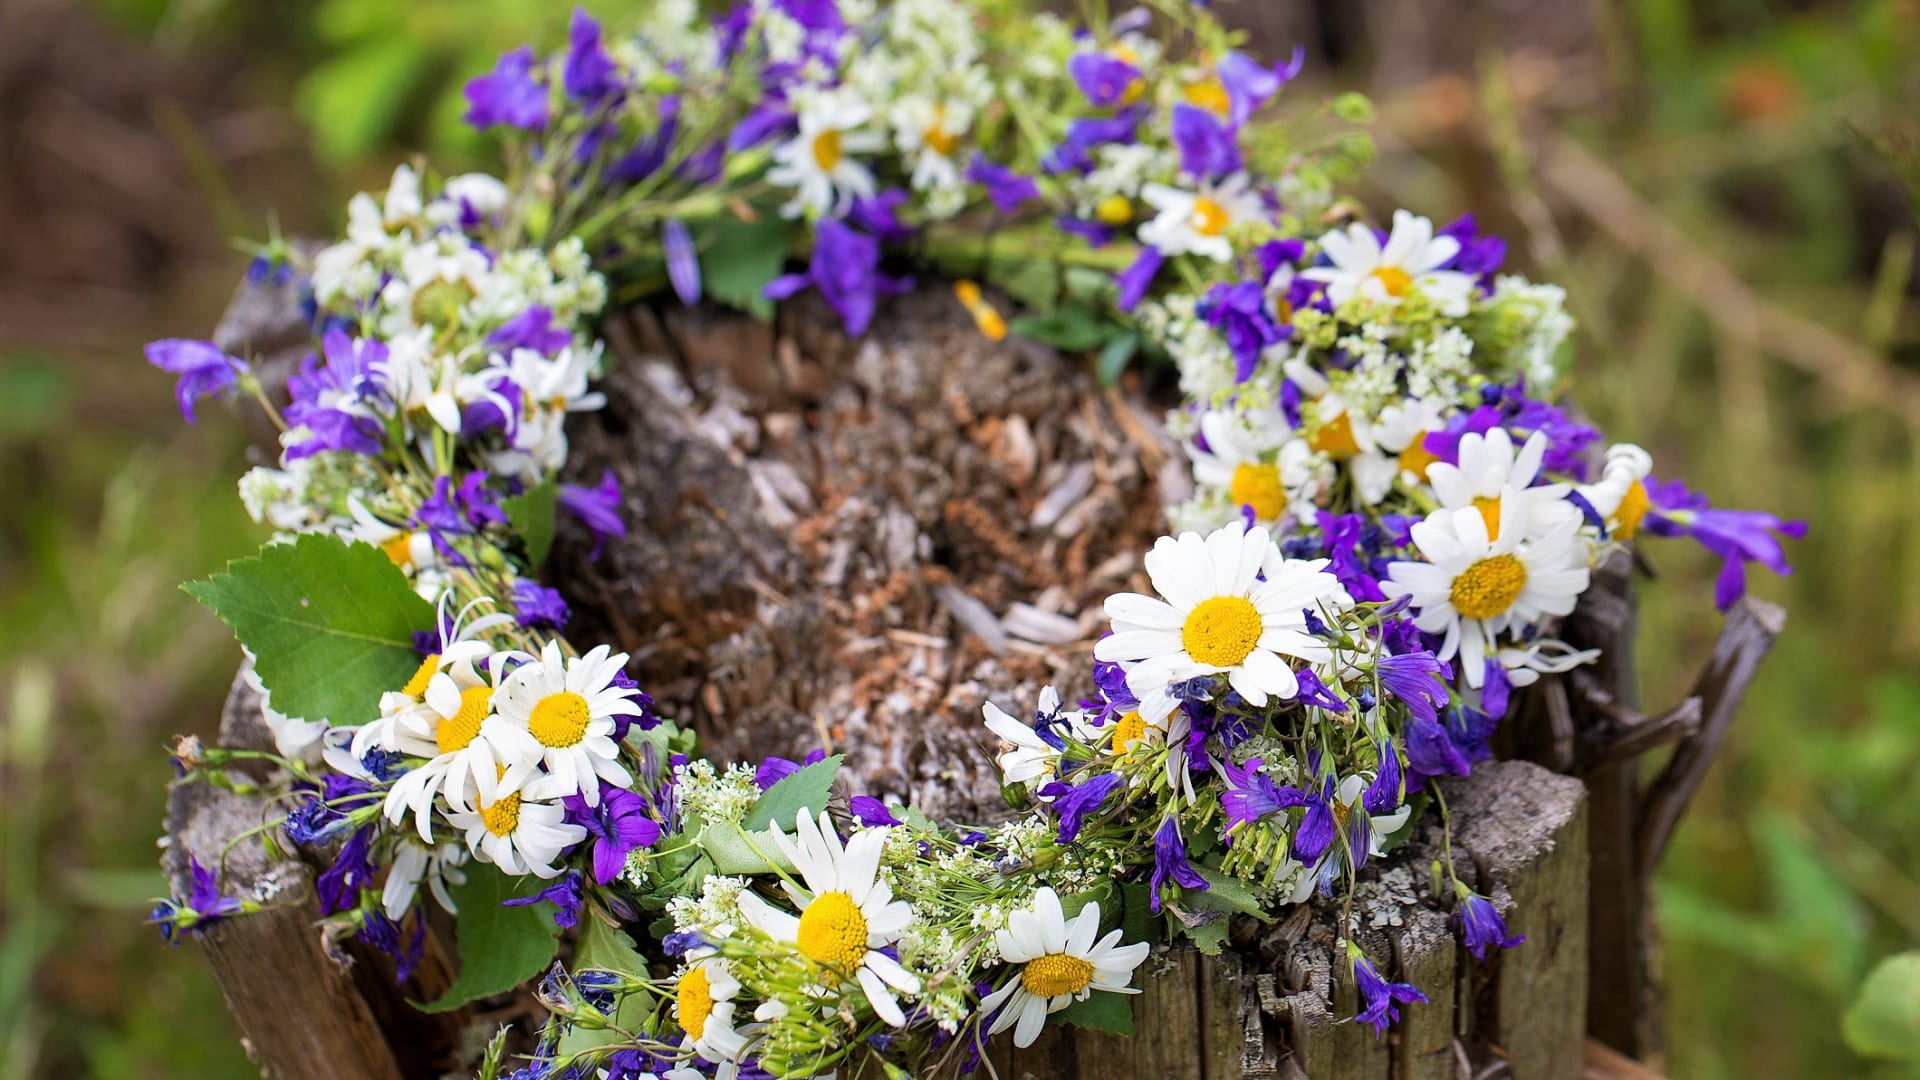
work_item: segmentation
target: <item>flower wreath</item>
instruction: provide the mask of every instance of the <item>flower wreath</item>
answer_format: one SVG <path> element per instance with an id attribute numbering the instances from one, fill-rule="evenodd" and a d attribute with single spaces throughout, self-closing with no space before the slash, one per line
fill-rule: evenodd
<path id="1" fill-rule="evenodd" d="M 879 1057 L 893 1075 L 978 1066 L 985 1036 L 1005 1031 L 1027 1046 L 1050 1019 L 1120 1031 L 1148 943 L 1177 936 L 1218 952 L 1230 916 L 1353 893 L 1358 873 L 1438 800 L 1433 778 L 1469 772 L 1517 688 L 1596 658 L 1553 637 L 1609 549 L 1645 533 L 1691 536 L 1724 560 L 1717 603 L 1738 597 L 1749 562 L 1788 572 L 1778 539 L 1803 525 L 1710 506 L 1628 444 L 1598 450 L 1600 433 L 1556 405 L 1571 326 L 1559 289 L 1500 272 L 1505 246 L 1465 218 L 1444 228 L 1401 210 L 1384 232 L 1355 219 L 1333 190 L 1368 157 L 1361 98 L 1273 117 L 1301 61 L 1266 67 L 1198 6 L 1169 0 L 1115 19 L 1093 4 L 1084 28 L 1005 0 L 748 0 L 708 23 L 691 0 L 665 0 L 620 36 L 576 12 L 564 52 L 513 51 L 466 87 L 470 123 L 503 136 L 505 179 L 398 168 L 385 192 L 352 199 L 345 239 L 313 255 L 269 243 L 250 273 L 299 284 L 318 339 L 277 406 L 248 364 L 205 341 L 161 340 L 146 355 L 177 376 L 181 412 L 207 396 L 250 395 L 281 428 L 281 459 L 240 481 L 247 510 L 277 533 L 260 553 L 187 588 L 236 630 L 277 743 L 283 836 L 329 860 L 317 888 L 330 935 L 354 935 L 395 956 L 403 980 L 420 953 L 428 904 L 458 916 L 462 970 L 443 1007 L 537 981 L 551 1018 L 517 1077 L 814 1076 Z M 1092 687 L 985 714 L 1016 818 L 976 829 L 858 795 L 842 817 L 826 805 L 838 760 L 709 763 L 626 675 L 627 655 L 565 642 L 566 599 L 534 578 L 561 513 L 606 539 L 624 534 L 618 486 L 563 484 L 569 414 L 602 407 L 594 320 L 608 302 L 666 292 L 756 310 L 810 288 L 858 335 L 905 268 L 975 273 L 1045 316 L 1014 321 L 1025 336 L 1095 354 L 1108 377 L 1137 357 L 1177 366 L 1185 402 L 1170 421 L 1192 459 L 1194 489 L 1144 563 L 1157 595 L 1111 596 Z M 169 939 L 273 901 L 224 894 L 217 869 L 194 864 L 191 895 L 161 902 L 152 917 Z M 1347 944 L 1363 1021 L 1382 1032 L 1420 993 Z M 1443 869 L 1473 954 L 1514 945 L 1498 911 Z M 956 297 L 995 340 L 1010 326 L 977 285 L 961 279 Z M 188 747 L 181 768 L 216 784 L 242 752 Z M 555 964 L 556 928 L 579 927 L 571 970 Z M 482 1075 L 508 1067 L 497 1039 Z"/>

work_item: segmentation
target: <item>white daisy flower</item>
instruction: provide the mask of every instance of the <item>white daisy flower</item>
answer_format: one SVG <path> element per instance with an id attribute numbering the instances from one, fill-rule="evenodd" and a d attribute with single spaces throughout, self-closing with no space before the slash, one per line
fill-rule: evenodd
<path id="1" fill-rule="evenodd" d="M 1232 261 L 1233 248 L 1226 234 L 1233 226 L 1267 220 L 1266 207 L 1256 192 L 1251 191 L 1246 173 L 1236 173 L 1216 184 L 1204 184 L 1195 192 L 1156 183 L 1143 185 L 1140 196 L 1158 212 L 1155 217 L 1142 224 L 1138 231 L 1139 239 L 1169 258 L 1189 254 L 1205 256 L 1219 262 Z"/>
<path id="2" fill-rule="evenodd" d="M 1373 448 L 1356 453 L 1349 466 L 1362 500 L 1368 505 L 1376 505 L 1388 494 L 1396 480 L 1404 478 L 1411 483 L 1425 483 L 1429 469 L 1438 459 L 1424 448 L 1425 435 L 1444 429 L 1445 422 L 1438 407 L 1424 399 L 1412 398 L 1403 402 L 1385 406 L 1368 429 Z"/>
<path id="3" fill-rule="evenodd" d="M 552 777 L 542 775 L 514 790 L 500 793 L 496 799 L 481 799 L 477 809 L 451 809 L 446 816 L 455 828 L 464 830 L 467 846 L 475 856 L 496 865 L 510 875 L 532 874 L 545 880 L 559 876 L 561 868 L 555 865 L 564 850 L 586 838 L 586 828 L 565 821 L 566 809 L 556 800 L 562 793 Z"/>
<path id="4" fill-rule="evenodd" d="M 1578 491 L 1605 523 L 1610 538 L 1622 541 L 1633 540 L 1652 505 L 1643 482 L 1651 472 L 1652 462 L 1648 452 L 1635 444 L 1615 444 L 1607 449 L 1601 479 L 1597 483 L 1579 486 Z"/>
<path id="5" fill-rule="evenodd" d="M 1432 301 L 1443 315 L 1456 318 L 1466 315 L 1475 278 L 1462 272 L 1437 269 L 1457 256 L 1460 243 L 1452 237 L 1435 235 L 1431 220 L 1398 209 L 1387 243 L 1383 248 L 1370 227 L 1360 222 L 1322 236 L 1318 245 L 1333 265 L 1312 267 L 1301 272 L 1304 278 L 1326 282 L 1328 298 L 1337 306 L 1358 295 L 1386 304 L 1396 304 L 1404 297 L 1417 292 Z"/>
<path id="6" fill-rule="evenodd" d="M 902 100 L 890 111 L 897 149 L 913 165 L 909 185 L 916 190 L 945 190 L 961 186 L 962 179 L 957 152 L 973 121 L 973 109 L 967 102 L 941 100 L 917 95 Z"/>
<path id="7" fill-rule="evenodd" d="M 1578 519 L 1569 519 L 1544 536 L 1529 536 L 1526 516 L 1528 505 L 1519 489 L 1510 487 L 1501 498 L 1498 538 L 1491 537 L 1482 513 L 1476 508 L 1437 511 L 1411 529 L 1411 537 L 1427 562 L 1394 561 L 1381 588 L 1388 597 L 1410 596 L 1416 625 L 1424 631 L 1444 636 L 1439 659 L 1461 658 L 1468 685 L 1477 689 L 1484 683 L 1486 658 L 1498 647 L 1498 638 L 1504 631 L 1522 629 L 1546 617 L 1569 615 L 1590 579 L 1577 539 Z"/>
<path id="8" fill-rule="evenodd" d="M 711 948 L 700 948 L 688 953 L 689 963 L 677 979 L 674 1012 L 675 1020 L 686 1034 L 683 1047 L 716 1064 L 737 1061 L 747 1045 L 747 1037 L 734 1028 L 735 1001 L 742 985 L 731 973 L 728 963 Z"/>
<path id="9" fill-rule="evenodd" d="M 1035 781 L 1046 782 L 1057 773 L 1061 750 L 1045 741 L 1032 726 L 1007 713 L 990 700 L 982 706 L 987 727 L 1007 744 L 1007 748 L 995 758 L 1005 784 L 1027 784 L 1033 787 Z M 1055 688 L 1050 685 L 1041 690 L 1036 718 L 1036 724 L 1049 724 L 1060 720 L 1059 697 Z"/>
<path id="10" fill-rule="evenodd" d="M 535 755 L 557 782 L 560 794 L 582 793 L 590 807 L 599 805 L 598 777 L 618 787 L 630 786 L 632 776 L 619 761 L 619 746 L 612 737 L 616 716 L 640 716 L 641 710 L 629 691 L 613 684 L 629 657 L 625 653 L 613 654 L 608 646 L 600 645 L 584 656 L 564 661 L 557 640 L 548 640 L 539 660 L 522 665 L 508 677 L 495 704 L 501 719 L 528 734 L 537 745 Z"/>
<path id="11" fill-rule="evenodd" d="M 1299 389 L 1303 398 L 1313 403 L 1313 425 L 1305 434 L 1306 447 L 1333 460 L 1349 460 L 1379 452 L 1371 422 L 1351 408 L 1343 395 L 1333 388 L 1327 377 L 1299 357 L 1285 361 L 1283 368 L 1286 375 Z"/>
<path id="12" fill-rule="evenodd" d="M 797 189 L 793 198 L 780 209 L 783 216 L 796 217 L 802 214 L 844 216 L 856 198 L 872 197 L 876 187 L 872 172 L 853 155 L 876 152 L 884 148 L 884 136 L 861 130 L 872 118 L 872 108 L 844 92 L 822 91 L 800 95 L 798 106 L 798 135 L 773 151 L 773 165 L 766 178 L 776 185 Z"/>
<path id="13" fill-rule="evenodd" d="M 428 533 L 424 530 L 417 532 L 387 523 L 372 514 L 357 495 L 348 495 L 348 508 L 353 524 L 345 530 L 347 539 L 368 543 L 380 548 L 397 567 L 410 574 L 434 565 L 438 562 L 438 554 Z"/>
<path id="14" fill-rule="evenodd" d="M 445 843 L 430 847 L 417 844 L 403 838 L 396 850 L 382 893 L 384 911 L 390 919 L 398 920 L 412 906 L 420 885 L 424 883 L 442 909 L 452 914 L 458 914 L 457 906 L 450 896 L 449 885 L 465 884 L 466 876 L 462 868 L 468 860 L 467 852 L 456 843 Z"/>
<path id="15" fill-rule="evenodd" d="M 533 776 L 540 758 L 540 747 L 522 730 L 496 716 L 491 709 L 507 654 L 490 656 L 485 677 L 469 663 L 432 675 L 420 704 L 400 713 L 382 735 L 354 743 L 357 757 L 374 747 L 428 760 L 402 774 L 385 796 L 384 812 L 389 821 L 399 826 L 411 811 L 423 842 L 432 843 L 431 814 L 436 793 L 456 810 L 469 810 L 476 795 L 484 803 L 494 802 L 502 792 L 514 791 Z"/>
<path id="16" fill-rule="evenodd" d="M 451 355 L 437 356 L 434 351 L 431 328 L 424 328 L 395 334 L 389 340 L 388 356 L 373 366 L 399 413 L 411 423 L 421 412 L 449 434 L 459 434 L 461 430 L 461 410 L 458 389 L 462 376 L 457 358 Z M 511 415 L 511 405 L 504 410 Z"/>
<path id="17" fill-rule="evenodd" d="M 892 1027 L 904 1027 L 905 1019 L 894 992 L 918 994 L 921 980 L 879 949 L 895 943 L 914 917 L 907 902 L 893 900 L 890 885 L 876 877 L 886 837 L 885 829 L 861 829 L 843 846 L 827 813 L 822 812 L 817 823 L 804 808 L 796 817 L 796 831 L 791 841 L 775 827 L 775 842 L 801 873 L 806 890 L 782 883 L 800 911 L 799 916 L 777 909 L 750 892 L 740 896 L 740 908 L 747 921 L 777 941 L 794 944 L 804 957 L 844 977 L 856 980 L 876 1015 Z"/>
<path id="18" fill-rule="evenodd" d="M 1579 518 L 1579 512 L 1566 498 L 1572 486 L 1566 483 L 1534 486 L 1548 442 L 1544 432 L 1534 432 L 1516 455 L 1510 434 L 1504 428 L 1495 428 L 1485 434 L 1469 433 L 1461 437 L 1457 465 L 1438 461 L 1428 466 L 1427 479 L 1444 510 L 1477 509 L 1491 539 L 1500 537 L 1502 501 L 1504 492 L 1518 491 L 1526 503 L 1525 524 L 1532 536 L 1543 535 Z"/>
<path id="19" fill-rule="evenodd" d="M 1197 423 L 1199 439 L 1186 445 L 1197 483 L 1224 493 L 1231 506 L 1251 506 L 1259 523 L 1274 523 L 1287 511 L 1289 501 L 1275 454 L 1288 435 L 1284 416 L 1276 409 L 1266 409 L 1250 416 L 1229 408 L 1203 412 Z"/>
<path id="20" fill-rule="evenodd" d="M 1149 954 L 1150 945 L 1144 941 L 1121 946 L 1123 931 L 1115 928 L 1096 944 L 1100 921 L 1099 903 L 1090 901 L 1073 919 L 1066 919 L 1055 891 L 1043 886 L 1035 895 L 1031 907 L 1011 912 L 1006 928 L 995 932 L 996 945 L 1004 963 L 1021 965 L 1020 973 L 981 1001 L 982 1013 L 999 1010 L 989 1035 L 1013 1029 L 1015 1046 L 1026 1047 L 1035 1041 L 1050 1014 L 1089 997 L 1093 991 L 1126 994 L 1141 992 L 1130 985 L 1133 972 Z"/>
<path id="21" fill-rule="evenodd" d="M 1175 708 L 1169 685 L 1203 675 L 1225 674 L 1232 687 L 1257 708 L 1273 697 L 1290 700 L 1298 691 L 1297 679 L 1285 656 L 1323 662 L 1330 654 L 1327 644 L 1306 633 L 1303 610 L 1321 604 L 1345 605 L 1349 600 L 1337 579 L 1323 570 L 1328 560 L 1304 561 L 1282 559 L 1264 527 L 1245 532 L 1241 522 L 1234 522 L 1204 538 L 1193 532 L 1159 539 L 1144 560 L 1148 574 L 1163 599 L 1136 594 L 1117 594 L 1105 602 L 1115 632 L 1095 645 L 1096 659 L 1128 663 L 1127 680 L 1148 723 L 1160 724 Z"/>

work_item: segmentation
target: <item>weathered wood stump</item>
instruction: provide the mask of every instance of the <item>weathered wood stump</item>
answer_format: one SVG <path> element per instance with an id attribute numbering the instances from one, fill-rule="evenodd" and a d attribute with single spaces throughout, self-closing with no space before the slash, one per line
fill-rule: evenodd
<path id="1" fill-rule="evenodd" d="M 846 754 L 853 793 L 899 794 L 938 819 L 985 822 L 1004 815 L 980 703 L 1024 710 L 1048 682 L 1072 696 L 1085 686 L 1104 595 L 1147 586 L 1139 559 L 1161 528 L 1160 504 L 1183 493 L 1184 466 L 1157 424 L 1164 403 L 1097 389 L 1085 364 L 1028 343 L 985 341 L 940 289 L 885 301 L 867 338 L 849 341 L 817 301 L 789 304 L 772 325 L 707 310 L 634 308 L 607 322 L 617 359 L 604 382 L 610 405 L 573 426 L 572 479 L 590 483 L 611 468 L 626 492 L 629 533 L 594 560 L 587 535 L 565 522 L 547 575 L 576 607 L 568 635 L 625 649 L 664 713 L 694 724 L 714 757 L 799 756 L 816 747 Z M 1586 1033 L 1643 1054 L 1652 1011 L 1646 878 L 1781 616 L 1752 601 L 1737 611 L 1695 696 L 1651 720 L 1633 710 L 1631 560 L 1609 563 L 1565 631 L 1570 641 L 1608 650 L 1601 668 L 1534 687 L 1508 725 L 1506 755 L 1534 760 L 1489 764 L 1446 790 L 1460 826 L 1453 848 L 1460 876 L 1506 907 L 1529 944 L 1482 966 L 1456 948 L 1445 911 L 1421 901 L 1441 842 L 1429 824 L 1370 880 L 1352 933 L 1394 978 L 1413 980 L 1432 996 L 1383 1042 L 1349 1021 L 1356 1004 L 1335 911 L 1306 906 L 1273 927 L 1242 918 L 1223 957 L 1168 948 L 1150 964 L 1133 1039 L 1051 1031 L 1032 1049 L 995 1051 L 1001 1074 L 1062 1080 L 1105 1072 L 1176 1077 L 1432 1077 L 1502 1071 L 1521 1078 L 1578 1075 Z M 256 1057 L 273 1077 L 333 1075 L 432 1076 L 470 1062 L 471 1049 L 500 1019 L 538 1015 L 530 996 L 432 1018 L 406 1007 L 446 984 L 445 961 L 430 960 L 403 997 L 377 958 L 317 939 L 307 866 L 278 864 L 251 838 L 234 846 L 228 869 L 286 906 L 202 937 Z M 266 819 L 259 800 L 183 787 L 170 799 L 171 871 L 183 885 L 188 850 L 210 864 L 230 838 Z M 298 358 L 284 297 L 244 289 L 218 335 L 224 347 L 258 357 L 267 379 Z M 1638 752 L 1685 739 L 1663 779 L 1643 795 L 1632 767 Z M 245 747 L 265 737 L 236 695 L 222 739 Z"/>

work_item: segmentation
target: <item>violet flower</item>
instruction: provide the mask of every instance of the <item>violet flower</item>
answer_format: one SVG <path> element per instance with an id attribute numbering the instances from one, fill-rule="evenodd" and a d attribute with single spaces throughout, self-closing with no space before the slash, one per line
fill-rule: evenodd
<path id="1" fill-rule="evenodd" d="M 1240 171 L 1244 161 L 1237 145 L 1236 133 L 1204 108 L 1182 103 L 1173 107 L 1171 127 L 1172 140 L 1180 152 L 1183 172 L 1201 181 L 1222 177 Z"/>
<path id="2" fill-rule="evenodd" d="M 1115 279 L 1119 292 L 1117 305 L 1121 311 L 1130 312 L 1143 300 L 1165 260 L 1164 256 L 1156 248 L 1145 246 L 1130 266 L 1118 274 Z"/>
<path id="3" fill-rule="evenodd" d="M 1215 66 L 1222 88 L 1228 93 L 1229 105 L 1228 124 L 1235 129 L 1240 128 L 1289 81 L 1298 75 L 1304 64 L 1305 53 L 1303 47 L 1296 45 L 1287 66 L 1266 67 L 1242 52 L 1232 50 Z"/>
<path id="4" fill-rule="evenodd" d="M 1429 1000 L 1418 988 L 1409 983 L 1391 982 L 1381 976 L 1366 957 L 1350 944 L 1349 951 L 1361 1006 L 1356 1021 L 1374 1026 L 1377 1038 L 1383 1038 L 1389 1025 L 1400 1020 L 1397 1004 L 1418 1002 L 1424 1003 Z"/>
<path id="5" fill-rule="evenodd" d="M 287 378 L 290 401 L 283 414 L 291 427 L 306 427 L 309 437 L 286 447 L 286 457 L 292 461 L 324 451 L 349 452 L 372 456 L 381 453 L 383 425 L 362 403 L 382 393 L 379 371 L 389 355 L 387 345 L 375 339 L 355 339 L 336 327 L 323 333 L 320 354 L 308 354 Z"/>
<path id="6" fill-rule="evenodd" d="M 570 609 L 559 591 L 521 577 L 513 583 L 513 602 L 518 625 L 530 629 L 562 630 L 570 617 Z"/>
<path id="7" fill-rule="evenodd" d="M 162 339 L 145 346 L 145 356 L 152 365 L 179 377 L 176 387 L 176 401 L 185 420 L 190 424 L 195 423 L 194 404 L 197 400 L 226 394 L 236 386 L 240 375 L 250 371 L 244 362 L 227 354 L 211 342 L 181 339 Z"/>
<path id="8" fill-rule="evenodd" d="M 552 311 L 546 307 L 536 305 L 528 308 L 501 325 L 488 336 L 487 343 L 506 351 L 522 348 L 529 349 L 551 358 L 572 343 L 572 334 L 564 327 L 556 325 Z"/>
<path id="9" fill-rule="evenodd" d="M 861 795 L 850 798 L 850 812 L 854 820 L 866 827 L 900 826 L 902 822 L 894 816 L 884 802 L 871 796 Z"/>
<path id="10" fill-rule="evenodd" d="M 216 874 L 198 862 L 197 858 L 190 855 L 189 866 L 192 883 L 188 896 L 184 901 L 162 900 L 153 908 L 147 921 L 157 927 L 165 940 L 177 945 L 176 932 L 197 932 L 222 919 L 247 911 L 244 901 L 221 895 Z"/>
<path id="11" fill-rule="evenodd" d="M 848 334 L 856 337 L 865 333 L 871 321 L 880 294 L 898 294 L 911 289 L 911 279 L 897 279 L 879 273 L 880 246 L 877 240 L 837 220 L 827 219 L 817 223 L 814 248 L 807 273 L 782 275 L 766 285 L 764 296 L 776 300 L 786 299 L 810 287 L 817 289 L 841 319 Z"/>
<path id="12" fill-rule="evenodd" d="M 551 902 L 556 906 L 555 925 L 563 929 L 577 925 L 583 900 L 583 879 L 578 870 L 568 870 L 554 883 L 533 896 L 512 898 L 501 902 L 502 907 L 530 906 L 543 901 Z"/>
<path id="13" fill-rule="evenodd" d="M 1489 949 L 1510 949 L 1524 942 L 1525 935 L 1508 935 L 1506 924 L 1492 901 L 1471 891 L 1463 884 L 1456 882 L 1455 889 L 1460 902 L 1455 914 L 1455 920 L 1462 933 L 1464 944 L 1476 959 L 1485 960 Z"/>
<path id="14" fill-rule="evenodd" d="M 589 15 L 584 8 L 576 7 L 571 16 L 569 49 L 564 65 L 562 82 L 567 95 L 590 109 L 621 93 L 624 88 L 618 76 L 618 69 L 603 45 L 601 25 Z"/>
<path id="15" fill-rule="evenodd" d="M 539 132 L 548 121 L 547 90 L 534 75 L 535 58 L 531 47 L 523 46 L 501 56 L 492 72 L 470 80 L 463 90 L 469 106 L 464 118 L 470 125 L 482 129 L 498 125 Z"/>
<path id="16" fill-rule="evenodd" d="M 1137 94 L 1141 79 L 1140 71 L 1132 64 L 1110 53 L 1101 51 L 1077 53 L 1068 63 L 1068 70 L 1075 83 L 1094 107 L 1107 108 L 1126 102 L 1130 95 Z"/>
<path id="17" fill-rule="evenodd" d="M 599 486 L 591 488 L 569 484 L 561 485 L 558 497 L 558 505 L 584 523 L 596 537 L 589 558 L 598 560 L 608 538 L 624 538 L 627 529 L 621 515 L 621 494 L 617 478 L 611 469 L 605 469 Z"/>
<path id="18" fill-rule="evenodd" d="M 690 232 L 684 222 L 677 219 L 669 219 L 662 225 L 662 242 L 669 281 L 681 302 L 689 306 L 698 303 L 702 295 L 702 276 L 697 252 Z"/>
<path id="19" fill-rule="evenodd" d="M 1067 843 L 1074 841 L 1086 825 L 1086 819 L 1098 813 L 1113 791 L 1121 784 L 1122 778 L 1118 773 L 1101 773 L 1075 786 L 1058 780 L 1044 786 L 1037 794 L 1053 799 L 1052 808 L 1058 819 L 1058 842 Z"/>
<path id="20" fill-rule="evenodd" d="M 1179 832 L 1177 818 L 1171 816 L 1164 819 L 1154 838 L 1154 865 L 1150 885 L 1150 909 L 1157 914 L 1162 908 L 1161 893 L 1163 886 L 1170 881 L 1182 888 L 1204 891 L 1210 887 L 1207 880 L 1188 862 L 1183 840 Z"/>
<path id="21" fill-rule="evenodd" d="M 1041 198 L 1037 183 L 1033 178 L 1019 174 L 1005 166 L 994 163 L 982 155 L 976 154 L 966 170 L 965 180 L 984 186 L 991 201 L 1002 215 L 1013 215 L 1024 202 Z"/>
<path id="22" fill-rule="evenodd" d="M 592 838 L 591 859 L 594 878 L 598 884 L 606 885 L 618 878 L 623 871 L 630 853 L 637 848 L 650 847 L 662 836 L 662 827 L 647 814 L 647 804 L 641 796 L 601 780 L 599 806 L 589 806 L 583 794 L 577 792 L 564 799 L 568 822 L 584 827 Z"/>
<path id="23" fill-rule="evenodd" d="M 1715 604 L 1723 612 L 1745 595 L 1747 563 L 1758 563 L 1785 577 L 1792 573 L 1779 538 L 1801 539 L 1807 533 L 1806 521 L 1784 520 L 1767 512 L 1714 509 L 1704 495 L 1690 491 L 1681 480 L 1662 482 L 1650 476 L 1643 482 L 1654 511 L 1647 516 L 1645 529 L 1660 536 L 1690 536 L 1704 548 L 1724 560 L 1716 585 Z"/>
<path id="24" fill-rule="evenodd" d="M 369 855 L 372 836 L 372 828 L 361 828 L 353 832 L 335 856 L 332 865 L 316 877 L 315 890 L 320 902 L 320 914 L 327 915 L 357 906 L 359 892 L 372 884 L 375 874 Z"/>
<path id="25" fill-rule="evenodd" d="M 1284 339 L 1284 334 L 1268 313 L 1264 290 L 1258 282 L 1245 281 L 1237 283 L 1215 283 L 1205 293 L 1196 308 L 1196 313 L 1224 337 L 1236 360 L 1236 383 L 1243 383 L 1252 377 L 1264 349 Z"/>

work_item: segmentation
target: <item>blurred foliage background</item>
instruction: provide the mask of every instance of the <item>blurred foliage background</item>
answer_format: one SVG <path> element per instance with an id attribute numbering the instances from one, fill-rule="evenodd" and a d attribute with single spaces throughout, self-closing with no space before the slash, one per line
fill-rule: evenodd
<path id="1" fill-rule="evenodd" d="M 1307 3 L 1219 2 L 1225 14 L 1304 41 L 1311 59 L 1303 95 L 1356 87 L 1375 96 L 1382 156 L 1368 198 L 1444 217 L 1468 208 L 1509 237 L 1518 263 L 1568 287 L 1583 325 L 1578 399 L 1613 436 L 1644 442 L 1661 465 L 1724 502 L 1811 520 L 1791 580 L 1757 579 L 1756 591 L 1789 607 L 1789 627 L 1668 858 L 1658 889 L 1668 1004 L 1666 1072 L 1677 1077 L 1904 1075 L 1850 1050 L 1841 1019 L 1876 961 L 1920 946 L 1920 320 L 1915 211 L 1920 195 L 1920 8 L 1916 0 L 1691 0 Z M 236 656 L 223 629 L 173 588 L 256 545 L 232 488 L 247 455 L 239 426 L 213 408 L 198 428 L 180 426 L 165 378 L 140 360 L 145 339 L 207 333 L 245 262 L 228 238 L 333 234 L 347 193 L 380 183 L 397 158 L 422 148 L 447 165 L 484 165 L 484 147 L 459 126 L 459 83 L 515 43 L 561 39 L 565 8 L 513 0 L 86 0 L 20 0 L 0 6 L 0 714 L 0 1076 L 241 1077 L 252 1075 L 205 963 L 138 924 L 162 884 L 154 850 L 171 734 L 212 732 Z M 1651 547 L 1662 580 L 1644 591 L 1642 669 L 1650 707 L 1678 699 L 1716 634 L 1709 562 L 1687 545 Z M 646 0 L 587 4 L 614 20 Z"/>

